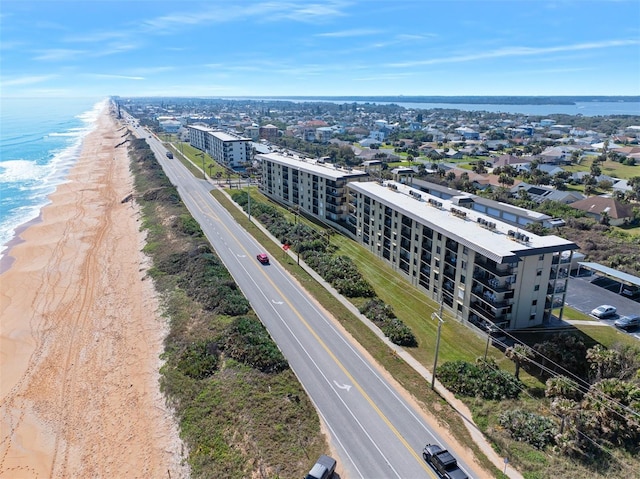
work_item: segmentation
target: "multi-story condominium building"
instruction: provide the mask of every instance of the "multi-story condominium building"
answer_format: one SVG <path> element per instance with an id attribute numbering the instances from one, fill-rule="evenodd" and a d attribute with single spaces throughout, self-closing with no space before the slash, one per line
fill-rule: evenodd
<path id="1" fill-rule="evenodd" d="M 235 169 L 240 169 L 253 160 L 253 149 L 251 140 L 228 132 L 224 132 L 212 129 L 207 127 L 195 125 L 187 126 L 189 133 L 189 138 L 191 145 L 207 153 L 219 163 L 228 168 Z"/>
<path id="2" fill-rule="evenodd" d="M 259 134 L 260 138 L 270 141 L 277 139 L 278 135 L 278 128 L 271 124 L 270 124 L 259 127 Z"/>
<path id="3" fill-rule="evenodd" d="M 368 179 L 367 173 L 363 171 L 344 168 L 315 159 L 303 159 L 292 154 L 270 153 L 256 155 L 256 159 L 262 163 L 262 179 L 261 188 L 262 192 L 274 200 L 285 205 L 298 207 L 304 212 L 330 224 L 345 233 L 351 233 L 355 231 L 353 224 L 348 223 L 349 215 L 346 186 L 348 182 Z"/>
<path id="4" fill-rule="evenodd" d="M 188 134 L 190 145 L 200 150 L 208 153 L 210 149 L 210 133 L 215 130 L 210 127 L 199 125 L 187 125 Z"/>
<path id="5" fill-rule="evenodd" d="M 556 236 L 538 236 L 474 210 L 397 182 L 383 182 L 349 182 L 348 187 L 351 224 L 355 225 L 354 238 L 373 253 L 389 263 L 392 268 L 405 274 L 409 281 L 440 303 L 459 319 L 487 327 L 494 325 L 504 329 L 519 329 L 540 325 L 551 317 L 554 309 L 562 318 L 562 313 L 573 251 L 579 246 Z"/>
<path id="6" fill-rule="evenodd" d="M 464 192 L 434 183 L 411 177 L 405 181 L 397 180 L 408 184 L 424 192 L 430 194 L 441 199 L 448 200 L 456 205 L 465 207 L 499 220 L 523 228 L 530 224 L 535 223 L 547 227 L 553 226 L 552 222 L 553 218 L 548 215 L 486 198 L 473 194 Z"/>

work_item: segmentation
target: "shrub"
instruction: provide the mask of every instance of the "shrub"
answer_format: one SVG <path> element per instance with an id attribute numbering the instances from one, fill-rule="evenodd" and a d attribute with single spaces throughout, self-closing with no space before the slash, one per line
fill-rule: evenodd
<path id="1" fill-rule="evenodd" d="M 204 236 L 200 226 L 198 222 L 189 214 L 184 214 L 179 216 L 176 220 L 175 226 L 178 230 L 184 234 L 191 236 L 197 236 L 201 237 Z"/>
<path id="2" fill-rule="evenodd" d="M 519 409 L 515 409 L 501 414 L 498 419 L 500 424 L 507 429 L 514 440 L 525 442 L 538 449 L 543 449 L 554 442 L 554 437 L 557 431 L 555 422 L 550 418 Z"/>
<path id="3" fill-rule="evenodd" d="M 246 316 L 242 316 L 234 320 L 229 326 L 223 335 L 223 343 L 222 348 L 228 356 L 247 365 L 266 373 L 273 373 L 282 371 L 288 368 L 288 363 L 269 335 L 266 329 L 258 319 Z"/>
<path id="4" fill-rule="evenodd" d="M 417 346 L 417 340 L 410 328 L 397 318 L 388 320 L 381 328 L 382 332 L 395 344 L 402 346 L 413 347 Z"/>
<path id="5" fill-rule="evenodd" d="M 493 360 L 481 361 L 475 364 L 460 360 L 447 362 L 438 367 L 436 375 L 445 387 L 456 394 L 469 397 L 477 397 L 490 400 L 513 399 L 518 397 L 523 387 L 522 383 L 511 374 L 499 369 Z"/>
<path id="6" fill-rule="evenodd" d="M 365 303 L 360 309 L 360 312 L 377 325 L 385 335 L 395 344 L 412 347 L 418 346 L 417 340 L 409 327 L 404 324 L 401 320 L 397 318 L 391 307 L 378 298 L 373 298 Z"/>
<path id="7" fill-rule="evenodd" d="M 216 343 L 203 340 L 188 345 L 180 356 L 178 361 L 177 368 L 185 375 L 198 380 L 207 378 L 215 372 L 218 366 L 219 359 L 218 354 L 218 348 Z"/>

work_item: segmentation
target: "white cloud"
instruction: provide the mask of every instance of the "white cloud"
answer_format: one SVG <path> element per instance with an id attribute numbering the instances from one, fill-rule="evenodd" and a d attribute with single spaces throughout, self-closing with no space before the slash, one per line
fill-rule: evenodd
<path id="1" fill-rule="evenodd" d="M 145 80 L 145 77 L 139 76 L 133 76 L 113 74 L 92 73 L 85 75 L 90 78 L 109 79 L 133 80 L 139 81 L 141 80 Z"/>
<path id="2" fill-rule="evenodd" d="M 18 86 L 35 84 L 45 82 L 58 77 L 55 75 L 35 75 L 33 76 L 27 76 L 8 79 L 3 78 L 2 83 L 3 87 L 12 86 Z"/>
<path id="3" fill-rule="evenodd" d="M 376 35 L 381 33 L 381 30 L 367 29 L 354 29 L 350 30 L 346 30 L 331 32 L 319 33 L 314 36 L 320 37 L 324 37 L 343 38 L 350 37 L 363 36 Z"/>
<path id="4" fill-rule="evenodd" d="M 288 2 L 264 2 L 246 5 L 234 5 L 229 2 L 220 3 L 206 10 L 202 9 L 198 11 L 186 13 L 182 12 L 157 17 L 141 22 L 147 32 L 166 32 L 177 27 L 184 25 L 190 26 L 202 24 L 225 23 L 240 19 L 253 18 L 262 21 L 278 21 L 284 19 L 305 22 L 318 21 L 325 18 L 330 18 L 345 15 L 341 10 L 345 3 L 337 1 L 324 3 Z"/>
<path id="5" fill-rule="evenodd" d="M 73 59 L 78 56 L 86 54 L 86 51 L 82 50 L 70 49 L 57 49 L 43 50 L 32 59 L 42 61 L 62 61 L 66 60 Z"/>
<path id="6" fill-rule="evenodd" d="M 640 40 L 613 40 L 607 41 L 548 47 L 507 47 L 491 51 L 481 52 L 465 55 L 429 59 L 388 64 L 389 67 L 410 67 L 449 63 L 462 63 L 493 58 L 508 57 L 521 57 L 559 53 L 591 50 L 629 46 L 640 44 Z"/>

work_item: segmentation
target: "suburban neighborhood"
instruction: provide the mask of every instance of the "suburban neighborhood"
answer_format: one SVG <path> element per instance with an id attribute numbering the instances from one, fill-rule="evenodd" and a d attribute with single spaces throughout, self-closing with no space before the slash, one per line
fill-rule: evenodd
<path id="1" fill-rule="evenodd" d="M 639 333 L 637 311 L 640 300 L 639 209 L 640 187 L 640 117 L 545 117 L 445 110 L 408 110 L 397 105 L 311 103 L 183 99 L 176 101 L 120 98 L 117 102 L 147 131 L 209 185 L 215 185 L 272 235 L 284 258 L 296 258 L 319 275 L 378 329 L 398 354 L 431 358 L 435 341 L 436 364 L 442 323 L 455 330 L 445 341 L 447 361 L 433 369 L 448 393 L 464 398 L 465 404 L 488 409 L 475 419 L 496 447 L 513 448 L 513 440 L 566 459 L 575 470 L 593 470 L 584 457 L 612 454 L 621 473 L 640 431 L 635 425 L 632 370 Z M 596 422 L 587 421 L 604 386 L 619 388 L 606 394 L 630 409 L 607 413 Z M 545 466 L 516 453 L 513 464 L 520 470 L 544 470 Z M 269 246 L 255 257 L 264 266 L 280 258 Z M 615 444 L 615 453 L 606 452 L 600 444 Z M 356 269 L 374 270 L 365 279 Z M 453 358 L 475 356 L 475 363 Z M 406 285 L 389 279 L 389 270 Z M 621 440 L 612 430 L 628 431 Z"/>

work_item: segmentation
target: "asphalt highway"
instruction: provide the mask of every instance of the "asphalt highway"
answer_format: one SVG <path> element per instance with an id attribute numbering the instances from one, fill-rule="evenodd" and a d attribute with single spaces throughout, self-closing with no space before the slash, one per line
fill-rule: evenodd
<path id="1" fill-rule="evenodd" d="M 315 405 L 329 432 L 343 475 L 350 478 L 402 478 L 439 477 L 420 456 L 425 443 L 437 443 L 451 451 L 448 440 L 429 428 L 422 414 L 384 376 L 375 364 L 342 331 L 330 316 L 288 274 L 273 257 L 269 265 L 262 264 L 255 258 L 263 249 L 210 194 L 213 185 L 202 179 L 195 178 L 178 159 L 167 159 L 165 148 L 157 138 L 138 128 L 138 134 L 146 138 L 171 181 L 175 184 L 184 202 L 201 227 L 222 261 L 283 353 Z M 464 461 L 458 461 L 469 477 L 478 477 Z"/>

